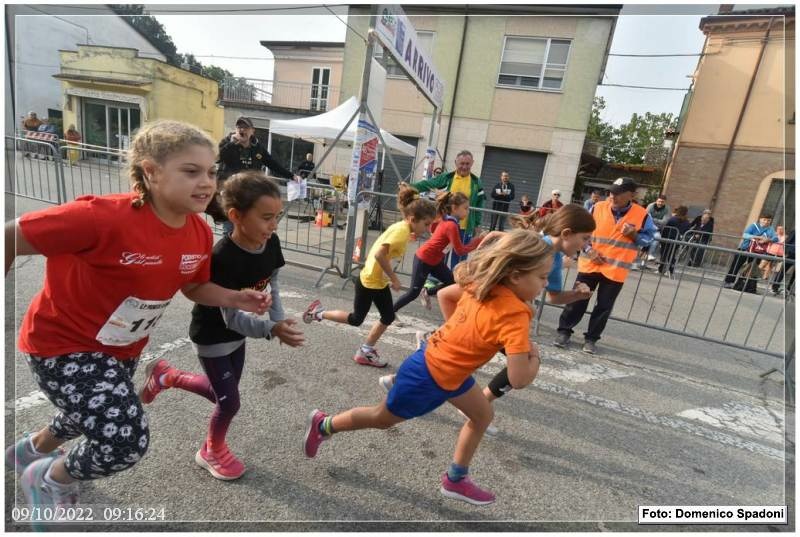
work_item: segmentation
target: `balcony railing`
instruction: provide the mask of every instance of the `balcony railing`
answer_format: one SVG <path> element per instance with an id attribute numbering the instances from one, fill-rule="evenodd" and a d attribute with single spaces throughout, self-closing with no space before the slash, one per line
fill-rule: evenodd
<path id="1" fill-rule="evenodd" d="M 339 105 L 340 88 L 332 86 L 254 79 L 237 78 L 226 80 L 221 83 L 222 100 L 233 103 L 263 105 L 300 110 L 323 112 L 331 109 Z"/>

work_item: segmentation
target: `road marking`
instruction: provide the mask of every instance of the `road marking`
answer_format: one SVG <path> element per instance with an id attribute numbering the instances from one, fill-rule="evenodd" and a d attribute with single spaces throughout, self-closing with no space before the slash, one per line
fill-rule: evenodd
<path id="1" fill-rule="evenodd" d="M 669 429 L 677 430 L 719 443 L 779 460 L 785 460 L 783 451 L 686 421 L 666 416 L 661 416 L 644 410 L 567 387 L 547 382 L 537 378 L 532 385 L 533 388 L 567 397 Z M 764 434 L 764 427 L 756 428 L 753 419 L 759 424 L 763 424 L 763 418 L 758 407 L 741 408 L 749 405 L 730 403 L 724 406 L 728 409 L 726 414 L 711 411 L 720 409 L 694 409 L 684 412 L 689 419 L 703 421 L 703 415 L 709 423 L 712 418 L 725 423 L 737 422 L 750 434 Z M 541 371 L 543 375 L 549 375 L 573 382 L 586 382 L 597 379 L 620 378 L 631 375 L 608 368 L 597 369 L 588 364 L 577 363 L 565 354 L 555 352 L 546 356 L 558 362 L 577 367 L 576 371 L 542 365 Z M 48 401 L 40 391 L 34 391 L 6 405 L 8 414 L 12 405 L 16 412 L 38 406 Z M 141 362 L 145 364 L 192 342 L 185 337 L 158 346 L 155 350 L 142 355 Z M 396 327 L 398 332 L 407 334 L 432 329 L 425 321 L 409 316 L 403 316 L 415 322 L 413 326 Z M 407 340 L 385 335 L 380 342 L 407 350 L 414 350 L 415 345 Z M 498 354 L 484 368 L 490 375 L 497 372 L 506 364 L 503 356 Z M 340 323 L 338 329 L 365 336 L 368 330 Z M 293 291 L 282 292 L 281 296 L 288 298 L 311 298 L 302 293 Z M 299 317 L 303 313 L 285 308 L 287 315 Z M 378 320 L 379 315 L 371 313 L 367 317 L 372 321 Z M 781 418 L 779 430 L 783 431 L 783 422 Z M 724 419 L 735 414 L 736 418 Z M 776 434 L 772 431 L 772 439 Z"/>
<path id="2" fill-rule="evenodd" d="M 697 436 L 722 444 L 779 460 L 784 460 L 784 452 L 777 449 L 692 423 L 667 416 L 661 416 L 638 408 L 562 386 L 535 379 L 533 387 L 546 391 L 584 402 L 608 410 L 633 417 L 646 422 L 666 428 L 677 430 Z"/>
<path id="3" fill-rule="evenodd" d="M 678 416 L 697 421 L 716 427 L 733 431 L 737 433 L 764 439 L 780 445 L 783 441 L 785 432 L 784 417 L 779 409 L 769 410 L 765 408 L 738 402 L 723 403 L 722 408 L 714 407 L 695 408 L 680 412 Z"/>

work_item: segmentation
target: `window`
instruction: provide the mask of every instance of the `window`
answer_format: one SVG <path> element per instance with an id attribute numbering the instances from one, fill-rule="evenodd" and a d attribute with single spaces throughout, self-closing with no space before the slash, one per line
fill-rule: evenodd
<path id="1" fill-rule="evenodd" d="M 310 110 L 315 111 L 326 111 L 329 97 L 330 68 L 320 68 L 316 67 L 312 69 L 312 80 L 310 106 Z"/>
<path id="2" fill-rule="evenodd" d="M 377 59 L 386 69 L 388 77 L 397 78 L 406 78 L 406 74 L 396 60 L 390 55 L 386 55 L 385 62 L 384 61 L 383 47 L 379 45 L 375 45 L 373 57 Z M 426 52 L 432 58 L 435 32 L 425 31 L 417 31 L 417 42 L 420 48 Z"/>
<path id="3" fill-rule="evenodd" d="M 558 90 L 562 89 L 569 53 L 571 41 L 562 39 L 511 37 L 506 36 L 497 85 L 524 88 L 551 90 Z"/>

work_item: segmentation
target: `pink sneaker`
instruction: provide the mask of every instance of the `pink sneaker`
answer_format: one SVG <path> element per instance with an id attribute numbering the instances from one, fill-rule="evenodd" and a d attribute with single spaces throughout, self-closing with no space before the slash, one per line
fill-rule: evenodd
<path id="1" fill-rule="evenodd" d="M 303 314 L 303 319 L 304 323 L 309 324 L 313 322 L 319 320 L 316 316 L 317 312 L 321 309 L 321 304 L 320 300 L 314 300 L 306 309 Z"/>
<path id="2" fill-rule="evenodd" d="M 452 482 L 445 471 L 441 479 L 441 485 L 440 492 L 446 497 L 460 500 L 475 505 L 487 505 L 495 502 L 495 496 L 492 492 L 480 488 L 472 482 L 468 476 L 457 482 Z"/>
<path id="3" fill-rule="evenodd" d="M 139 393 L 140 400 L 144 404 L 150 404 L 161 391 L 169 388 L 161 385 L 160 378 L 174 369 L 166 360 L 160 359 L 148 363 L 145 370 L 145 382 Z"/>
<path id="4" fill-rule="evenodd" d="M 356 354 L 354 355 L 353 360 L 357 363 L 361 365 L 366 365 L 381 368 L 388 366 L 387 362 L 382 362 L 375 348 L 365 353 L 360 347 Z"/>
<path id="5" fill-rule="evenodd" d="M 308 430 L 305 437 L 303 447 L 304 453 L 307 458 L 314 458 L 316 455 L 320 445 L 324 441 L 328 440 L 330 437 L 323 435 L 319 430 L 319 425 L 327 415 L 319 410 L 315 409 L 308 415 Z"/>
<path id="6" fill-rule="evenodd" d="M 235 480 L 242 476 L 245 472 L 245 466 L 230 451 L 227 446 L 221 452 L 215 453 L 207 451 L 207 445 L 205 442 L 199 451 L 196 453 L 195 462 L 200 466 L 208 470 L 213 477 L 222 480 Z"/>

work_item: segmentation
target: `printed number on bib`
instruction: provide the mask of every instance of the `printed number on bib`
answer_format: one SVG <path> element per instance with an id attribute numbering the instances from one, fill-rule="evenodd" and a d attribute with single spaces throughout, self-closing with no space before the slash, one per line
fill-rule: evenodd
<path id="1" fill-rule="evenodd" d="M 110 346 L 125 346 L 136 342 L 148 336 L 158 323 L 170 301 L 145 300 L 134 297 L 128 297 L 115 310 L 95 337 L 100 343 Z"/>

